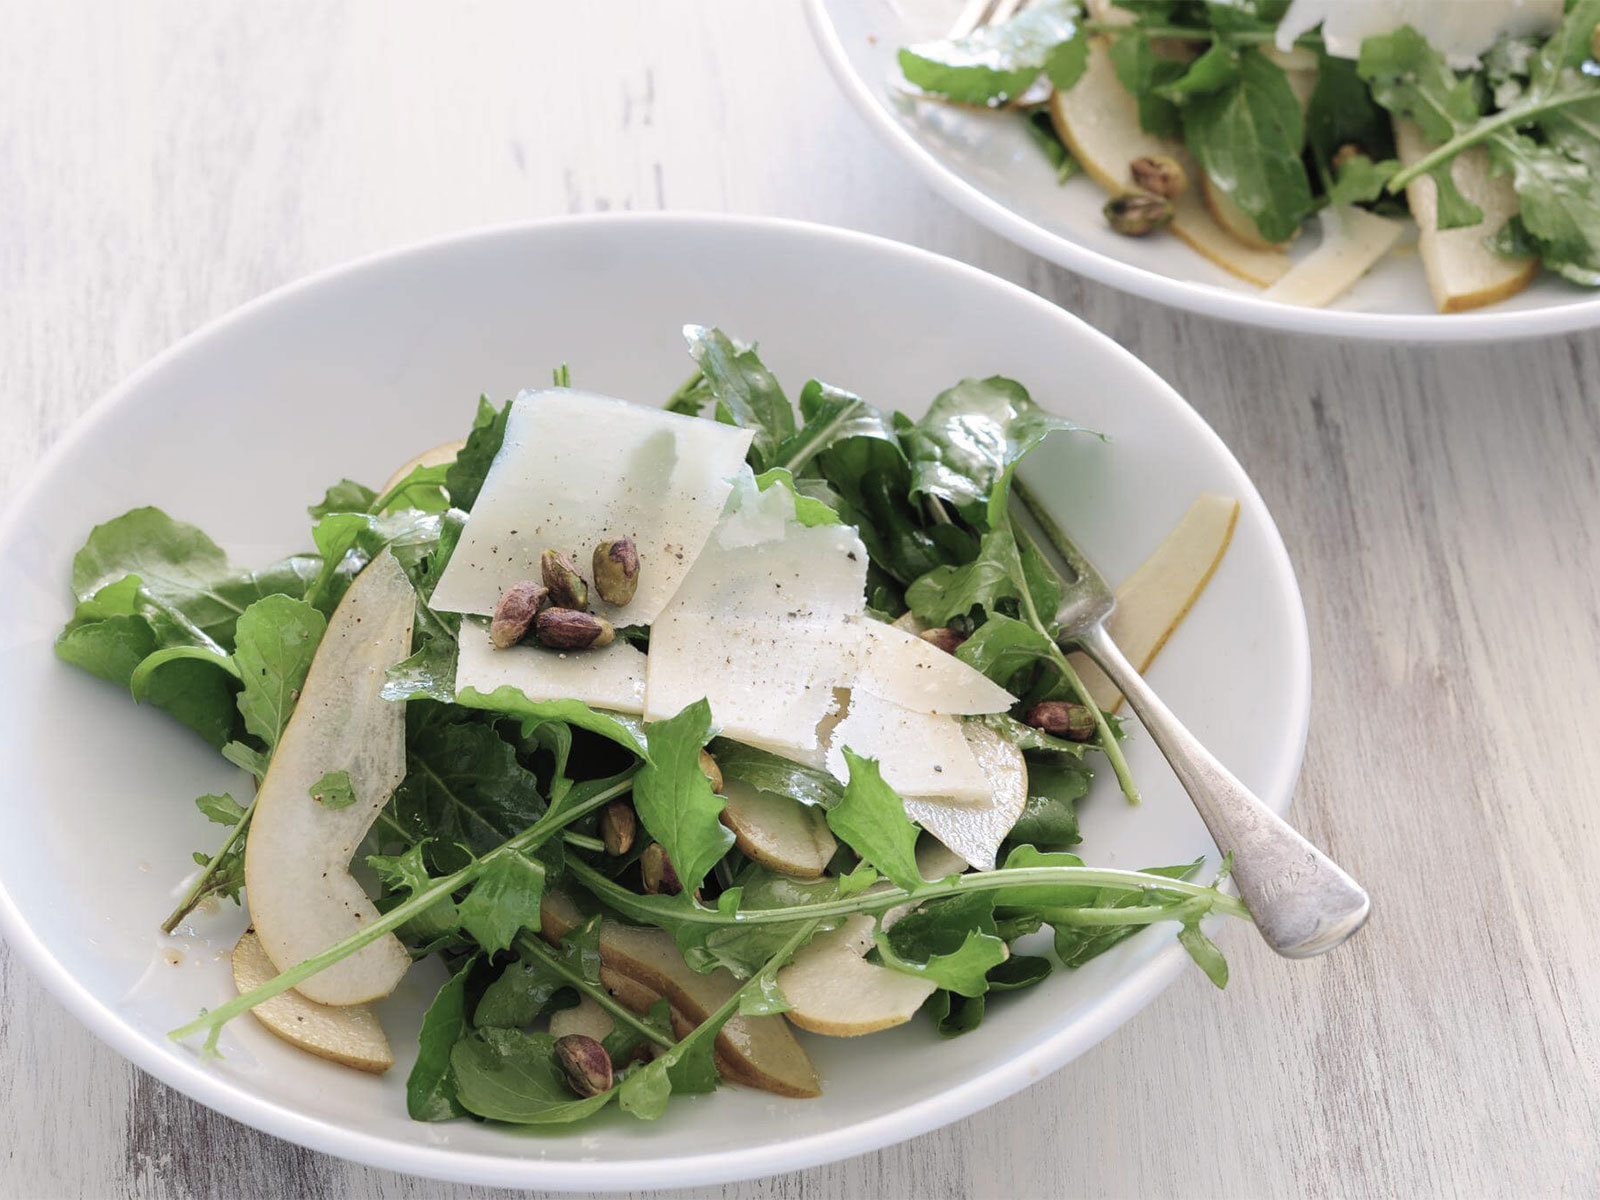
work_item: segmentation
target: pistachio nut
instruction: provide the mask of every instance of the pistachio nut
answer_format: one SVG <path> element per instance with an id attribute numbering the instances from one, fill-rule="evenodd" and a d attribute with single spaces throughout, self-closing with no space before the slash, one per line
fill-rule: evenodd
<path id="1" fill-rule="evenodd" d="M 613 1083 L 613 1066 L 609 1055 L 598 1040 L 583 1034 L 571 1034 L 557 1039 L 554 1044 L 554 1055 L 566 1078 L 569 1086 L 578 1096 L 586 1098 L 596 1096 L 609 1090 Z"/>
<path id="2" fill-rule="evenodd" d="M 634 598 L 640 567 L 640 560 L 635 541 L 630 537 L 603 540 L 595 548 L 592 559 L 592 572 L 595 588 L 602 600 L 614 606 L 625 606 Z"/>
<path id="3" fill-rule="evenodd" d="M 675 895 L 682 891 L 682 885 L 666 853 L 659 843 L 652 842 L 645 850 L 640 860 L 640 865 L 643 888 L 646 894 L 660 894 Z"/>
<path id="4" fill-rule="evenodd" d="M 954 654 L 957 648 L 966 640 L 966 636 L 949 627 L 937 627 L 923 631 L 919 636 L 925 641 L 948 654 Z"/>
<path id="5" fill-rule="evenodd" d="M 608 645 L 616 639 L 614 629 L 608 621 L 593 614 L 564 607 L 550 607 L 539 612 L 536 619 L 536 631 L 539 642 L 549 648 L 561 650 L 595 649 Z"/>
<path id="6" fill-rule="evenodd" d="M 1188 186 L 1187 174 L 1183 166 L 1174 158 L 1167 156 L 1143 156 L 1133 160 L 1130 165 L 1130 175 L 1136 187 L 1152 194 L 1169 199 L 1176 199 Z"/>
<path id="7" fill-rule="evenodd" d="M 722 774 L 715 758 L 707 751 L 702 749 L 699 754 L 699 765 L 701 770 L 709 778 L 713 792 L 719 794 L 723 791 L 724 782 Z"/>
<path id="8" fill-rule="evenodd" d="M 599 823 L 599 829 L 607 854 L 615 857 L 628 853 L 634 843 L 637 827 L 637 819 L 633 807 L 625 800 L 618 799 L 610 802 L 602 812 Z"/>
<path id="9" fill-rule="evenodd" d="M 1084 705 L 1058 700 L 1036 703 L 1027 713 L 1024 719 L 1025 723 L 1054 736 L 1074 741 L 1089 741 L 1095 737 L 1097 726 L 1092 711 Z"/>
<path id="10" fill-rule="evenodd" d="M 543 581 L 549 592 L 551 604 L 562 608 L 584 610 L 588 608 L 588 588 L 570 557 L 559 551 L 547 549 L 541 554 L 541 569 Z"/>
<path id="11" fill-rule="evenodd" d="M 1142 192 L 1130 192 L 1114 197 L 1104 207 L 1104 214 L 1114 231 L 1127 236 L 1145 236 L 1169 224 L 1175 214 L 1172 202 L 1164 197 Z"/>
<path id="12" fill-rule="evenodd" d="M 489 630 L 492 644 L 498 649 L 504 649 L 519 643 L 525 638 L 546 598 L 547 590 L 542 584 L 528 580 L 515 583 L 503 593 L 494 611 Z"/>

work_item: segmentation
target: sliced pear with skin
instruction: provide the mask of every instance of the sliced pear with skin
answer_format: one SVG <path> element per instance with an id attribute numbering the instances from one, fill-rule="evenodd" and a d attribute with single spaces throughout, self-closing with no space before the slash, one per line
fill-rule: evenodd
<path id="1" fill-rule="evenodd" d="M 777 985 L 791 1006 L 784 1015 L 796 1026 L 815 1033 L 839 1037 L 855 1037 L 907 1023 L 937 987 L 930 981 L 865 961 L 864 955 L 873 947 L 876 922 L 869 914 L 852 914 L 839 927 L 815 936 L 777 976 Z"/>
<path id="2" fill-rule="evenodd" d="M 612 1016 L 588 995 L 582 995 L 577 1005 L 555 1012 L 549 1020 L 549 1034 L 557 1038 L 573 1035 L 583 1035 L 601 1041 L 613 1032 L 615 1025 Z"/>
<path id="3" fill-rule="evenodd" d="M 356 577 L 330 620 L 291 717 L 279 741 L 257 796 L 245 856 L 245 883 L 251 918 L 268 957 L 282 972 L 377 920 L 378 911 L 349 871 L 351 857 L 405 772 L 404 707 L 381 698 L 387 670 L 410 654 L 415 597 L 406 573 L 387 549 Z M 411 963 L 406 949 L 392 933 L 301 982 L 297 989 L 310 1000 L 329 1005 L 361 1004 L 390 994 Z M 327 807 L 312 796 L 325 774 L 347 771 L 355 800 L 342 808 Z"/>
<path id="4" fill-rule="evenodd" d="M 1116 606 L 1107 622 L 1107 631 L 1129 661 L 1141 674 L 1145 672 L 1205 589 L 1227 551 L 1238 518 L 1239 502 L 1211 493 L 1202 493 L 1154 552 L 1116 592 Z M 1080 652 L 1070 658 L 1096 704 L 1114 713 L 1124 698 L 1109 679 Z"/>
<path id="5" fill-rule="evenodd" d="M 383 495 L 401 483 L 414 470 L 424 467 L 433 467 L 453 463 L 466 445 L 465 440 L 457 440 L 432 447 L 404 463 L 388 478 L 379 490 L 379 495 Z"/>
<path id="6" fill-rule="evenodd" d="M 1353 287 L 1398 241 L 1404 228 L 1401 222 L 1379 216 L 1355 205 L 1338 205 L 1319 215 L 1323 238 L 1318 247 L 1295 265 L 1290 272 L 1263 293 L 1263 298 L 1300 306 L 1319 307 L 1329 304 Z"/>
<path id="7" fill-rule="evenodd" d="M 1239 278 L 1265 288 L 1288 272 L 1292 261 L 1278 250 L 1264 250 L 1245 245 L 1221 226 L 1206 208 L 1199 165 L 1181 143 L 1144 132 L 1140 124 L 1137 103 L 1117 79 L 1103 38 L 1090 38 L 1086 73 L 1072 89 L 1053 93 L 1050 108 L 1055 129 L 1091 178 L 1112 193 L 1120 193 L 1131 188 L 1129 169 L 1132 160 L 1144 156 L 1169 156 L 1181 163 L 1191 183 L 1175 200 L 1171 231 L 1202 255 Z"/>
<path id="8" fill-rule="evenodd" d="M 1510 259 L 1497 254 L 1484 242 L 1519 211 L 1520 205 L 1511 177 L 1491 177 L 1487 149 L 1475 145 L 1455 157 L 1450 174 L 1460 192 L 1482 210 L 1485 219 L 1472 226 L 1442 231 L 1437 229 L 1437 183 L 1428 175 L 1420 175 L 1406 186 L 1407 201 L 1420 230 L 1418 248 L 1436 306 L 1441 313 L 1460 312 L 1498 302 L 1527 288 L 1542 267 L 1538 259 Z M 1432 149 L 1414 123 L 1398 120 L 1394 126 L 1398 156 L 1403 163 L 1413 163 Z"/>
<path id="9" fill-rule="evenodd" d="M 375 1012 L 366 1004 L 336 1007 L 319 1004 L 290 989 L 261 1003 L 251 1010 L 252 1016 L 280 1039 L 319 1057 L 371 1074 L 382 1074 L 394 1064 L 394 1054 Z M 278 972 L 254 931 L 246 931 L 232 953 L 232 972 L 237 991 L 242 995 L 272 980 Z"/>
<path id="10" fill-rule="evenodd" d="M 979 870 L 993 870 L 998 847 L 1023 813 L 1027 800 L 1027 768 L 1021 752 L 1004 737 L 976 719 L 964 723 L 963 734 L 990 786 L 990 799 L 978 805 L 933 797 L 904 798 L 906 814 L 962 860 Z"/>
<path id="11" fill-rule="evenodd" d="M 827 825 L 825 812 L 789 797 L 763 792 L 741 781 L 729 779 L 724 786 L 725 806 L 720 819 L 735 834 L 737 849 L 751 859 L 779 873 L 801 879 L 819 879 L 837 850 L 837 843 Z"/>
<path id="12" fill-rule="evenodd" d="M 741 982 L 723 968 L 705 975 L 693 971 L 683 959 L 670 935 L 658 928 L 626 926 L 609 919 L 601 923 L 599 945 L 602 964 L 658 996 L 666 997 L 670 1006 L 693 1026 L 701 1022 L 738 990 Z M 785 1023 L 776 1016 L 735 1016 L 719 1032 L 715 1046 L 733 1079 L 786 1096 L 806 1098 L 821 1094 L 814 1066 Z M 540 906 L 543 935 L 556 941 L 584 919 L 569 898 L 559 893 L 546 893 Z"/>
<path id="13" fill-rule="evenodd" d="M 924 879 L 930 882 L 936 882 L 951 875 L 965 873 L 970 867 L 963 857 L 932 836 L 920 839 L 915 855 L 918 870 Z"/>

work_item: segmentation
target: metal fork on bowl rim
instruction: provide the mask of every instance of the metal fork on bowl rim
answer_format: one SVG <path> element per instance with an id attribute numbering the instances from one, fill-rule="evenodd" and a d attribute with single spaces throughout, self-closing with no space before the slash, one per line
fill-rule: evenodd
<path id="1" fill-rule="evenodd" d="M 1232 854 L 1232 878 L 1263 939 L 1279 954 L 1293 958 L 1311 957 L 1331 950 L 1359 930 L 1370 913 L 1370 899 L 1360 885 L 1246 788 L 1172 713 L 1118 648 L 1104 625 L 1117 601 L 1103 577 L 1019 479 L 1013 513 L 1063 579 L 1062 600 L 1055 616 L 1058 644 L 1084 652 L 1121 691 L 1191 799 L 1220 851 Z"/>

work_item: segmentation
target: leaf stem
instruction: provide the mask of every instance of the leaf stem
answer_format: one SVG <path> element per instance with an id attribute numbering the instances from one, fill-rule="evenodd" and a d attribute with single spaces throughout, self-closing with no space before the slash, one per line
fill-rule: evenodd
<path id="1" fill-rule="evenodd" d="M 175 908 L 162 923 L 161 928 L 164 933 L 171 934 L 180 922 L 205 896 L 217 871 L 240 838 L 244 836 L 256 805 L 256 797 L 252 799 L 219 849 L 185 892 Z"/>
<path id="2" fill-rule="evenodd" d="M 538 959 L 543 966 L 566 980 L 592 999 L 616 1020 L 625 1024 L 642 1036 L 665 1049 L 676 1045 L 676 1040 L 640 1019 L 637 1015 L 614 999 L 604 987 L 598 987 L 583 977 L 582 973 L 565 962 L 537 937 L 523 933 L 514 942 L 519 955 Z"/>
<path id="3" fill-rule="evenodd" d="M 1240 901 L 1212 887 L 1143 872 L 1109 868 L 1058 866 L 1018 868 L 966 874 L 910 890 L 894 887 L 821 903 L 725 913 L 718 910 L 636 895 L 579 861 L 570 859 L 566 868 L 591 893 L 627 917 L 666 927 L 676 922 L 716 926 L 744 926 L 787 923 L 810 918 L 825 919 L 861 912 L 876 913 L 909 903 L 915 904 L 975 892 L 1044 886 L 1092 886 L 1128 892 L 1157 892 L 1187 899 L 1202 898 L 1217 911 L 1249 920 L 1249 912 Z M 1174 906 L 1162 906 L 1169 917 Z"/>
<path id="4" fill-rule="evenodd" d="M 1505 129 L 1528 123 L 1542 114 L 1579 103 L 1593 102 L 1595 93 L 1588 91 L 1583 93 L 1557 93 L 1515 106 L 1480 120 L 1469 128 L 1436 147 L 1394 175 L 1387 186 L 1389 193 L 1398 193 L 1408 183 L 1423 174 L 1430 172 L 1474 145 L 1498 135 Z"/>
<path id="5" fill-rule="evenodd" d="M 203 1032 L 219 1030 L 226 1022 L 341 961 L 473 881 L 496 859 L 536 848 L 568 824 L 631 789 L 631 776 L 566 810 L 549 812 L 539 821 L 457 871 L 438 880 L 355 933 L 339 941 L 266 982 L 169 1033 L 170 1038 L 179 1041 Z"/>
<path id="6" fill-rule="evenodd" d="M 814 435 L 788 456 L 787 460 L 772 465 L 785 468 L 796 474 L 826 445 L 836 430 L 844 425 L 866 406 L 858 397 L 850 402 Z"/>

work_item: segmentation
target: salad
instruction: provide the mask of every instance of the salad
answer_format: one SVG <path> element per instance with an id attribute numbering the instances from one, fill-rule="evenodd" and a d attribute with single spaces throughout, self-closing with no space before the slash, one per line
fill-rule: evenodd
<path id="1" fill-rule="evenodd" d="M 1173 235 L 1273 300 L 1326 306 L 1413 235 L 1434 301 L 1446 314 L 1494 303 L 1522 291 L 1544 268 L 1584 287 L 1600 286 L 1600 0 L 1084 0 L 1040 0 L 1007 21 L 959 38 L 906 47 L 898 53 L 902 74 L 919 96 L 1017 112 L 1063 181 L 1081 171 L 1111 194 L 1104 211 L 1111 228 L 1127 236 Z M 1313 227 L 1321 234 L 1308 254 L 1290 256 Z"/>
<path id="2" fill-rule="evenodd" d="M 586 1120 L 612 1105 L 642 1120 L 723 1080 L 795 1098 L 820 1094 L 805 1037 L 863 1035 L 924 1017 L 945 1038 L 973 1030 L 1004 995 L 1086 962 L 1144 926 L 1171 921 L 1183 946 L 1219 987 L 1228 968 L 1200 923 L 1211 914 L 1247 915 L 1200 860 L 1133 871 L 1084 865 L 1075 810 L 1101 763 L 1138 799 L 1120 750 L 1115 691 L 1051 636 L 1061 585 L 1011 512 L 1038 502 L 1015 476 L 1018 463 L 1047 438 L 1090 438 L 1003 377 L 959 381 L 917 421 L 812 379 L 794 406 L 755 352 L 715 329 L 685 329 L 697 370 L 660 410 L 576 391 L 563 367 L 551 387 L 480 406 L 465 439 L 421 454 L 378 488 L 342 479 L 311 507 L 310 550 L 256 569 L 237 566 L 201 530 L 148 507 L 96 526 L 73 563 L 76 610 L 56 645 L 61 658 L 129 690 L 214 745 L 246 782 L 195 802 L 217 829 L 162 928 L 203 927 L 223 901 L 248 903 L 251 925 L 232 954 L 235 996 L 195 998 L 199 1016 L 171 1034 L 215 1054 L 225 1025 L 246 1014 L 305 1051 L 371 1073 L 394 1065 L 381 1003 L 410 971 L 440 972 L 405 1089 L 411 1116 L 543 1126 Z M 1123 588 L 1117 637 L 1146 666 L 1223 558 L 1238 504 L 1207 495 Z"/>

